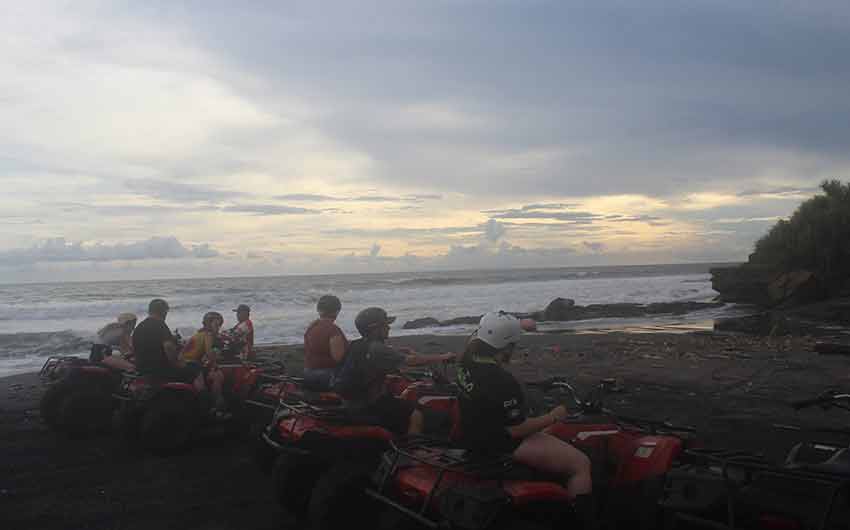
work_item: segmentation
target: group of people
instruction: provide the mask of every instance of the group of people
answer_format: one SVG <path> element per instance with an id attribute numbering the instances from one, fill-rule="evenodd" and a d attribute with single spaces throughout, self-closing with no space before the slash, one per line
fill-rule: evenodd
<path id="1" fill-rule="evenodd" d="M 542 416 L 528 417 L 523 387 L 506 368 L 522 332 L 520 321 L 505 312 L 492 312 L 483 316 L 476 331 L 470 336 L 463 353 L 421 354 L 409 348 L 394 348 L 386 343 L 395 318 L 379 307 L 368 307 L 357 314 L 354 325 L 361 336 L 350 342 L 336 322 L 342 306 L 338 297 L 325 294 L 317 302 L 318 318 L 309 325 L 304 336 L 304 383 L 308 388 L 338 392 L 348 406 L 362 410 L 388 429 L 399 434 L 421 434 L 425 429 L 425 415 L 416 403 L 393 396 L 387 391 L 386 376 L 403 367 L 458 360 L 457 379 L 459 391 L 461 443 L 471 450 L 487 453 L 510 453 L 515 460 L 537 469 L 562 476 L 579 514 L 592 512 L 590 462 L 584 454 L 568 443 L 546 433 L 545 429 L 567 416 L 567 409 L 560 405 Z M 248 305 L 241 305 L 235 310 L 238 322 L 229 332 L 222 332 L 224 318 L 214 311 L 204 315 L 201 327 L 182 348 L 165 322 L 170 307 L 164 299 L 150 301 L 147 318 L 136 326 L 136 315 L 124 313 L 100 331 L 91 355 L 119 368 L 133 367 L 128 356 L 133 355 L 135 368 L 140 374 L 156 379 L 191 383 L 199 390 L 209 389 L 214 397 L 216 415 L 226 415 L 222 393 L 223 376 L 217 365 L 229 342 L 237 342 L 240 358 L 253 360 L 253 326 Z M 113 347 L 125 356 L 110 356 Z"/>
<path id="2" fill-rule="evenodd" d="M 174 336 L 165 321 L 170 308 L 164 299 L 153 299 L 148 306 L 148 317 L 137 325 L 137 315 L 130 313 L 121 313 L 115 322 L 108 324 L 99 330 L 91 350 L 91 359 L 121 370 L 136 370 L 139 374 L 156 381 L 177 381 L 191 384 L 199 391 L 210 390 L 214 403 L 212 411 L 215 416 L 222 418 L 229 416 L 222 389 L 224 376 L 218 365 L 219 361 L 230 357 L 253 361 L 254 331 L 250 316 L 250 307 L 242 303 L 235 310 L 238 323 L 232 328 L 223 332 L 224 316 L 217 312 L 207 312 L 202 319 L 202 327 L 184 344 L 178 334 Z M 122 355 L 111 355 L 116 350 Z"/>
<path id="3" fill-rule="evenodd" d="M 522 331 L 520 320 L 502 311 L 485 314 L 460 355 L 453 353 L 422 355 L 408 348 L 395 349 L 386 344 L 394 318 L 381 308 L 371 307 L 360 311 L 355 318 L 355 326 L 362 337 L 349 342 L 335 321 L 341 310 L 341 301 L 333 295 L 324 295 L 317 302 L 318 318 L 309 325 L 304 336 L 305 359 L 304 376 L 305 385 L 337 392 L 349 405 L 363 409 L 388 429 L 399 434 L 421 434 L 425 425 L 423 412 L 415 403 L 392 396 L 384 383 L 386 376 L 404 366 L 429 364 L 458 359 L 457 380 L 459 391 L 461 444 L 471 450 L 484 453 L 511 454 L 515 460 L 536 469 L 563 477 L 569 495 L 573 497 L 576 514 L 591 521 L 595 513 L 591 495 L 591 466 L 587 456 L 568 443 L 544 432 L 547 428 L 566 417 L 568 410 L 562 404 L 542 416 L 530 417 L 527 413 L 525 394 L 519 381 L 506 369 Z"/>

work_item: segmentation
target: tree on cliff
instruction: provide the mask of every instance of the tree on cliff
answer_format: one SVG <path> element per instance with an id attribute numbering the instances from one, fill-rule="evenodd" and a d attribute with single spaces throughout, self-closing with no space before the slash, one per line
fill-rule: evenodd
<path id="1" fill-rule="evenodd" d="M 786 270 L 806 269 L 815 272 L 821 279 L 829 281 L 843 279 L 850 275 L 850 183 L 844 185 L 838 179 L 821 183 L 823 192 L 803 202 L 788 220 L 780 220 L 767 234 L 757 241 L 754 252 L 749 258 L 750 263 L 777 265 Z"/>

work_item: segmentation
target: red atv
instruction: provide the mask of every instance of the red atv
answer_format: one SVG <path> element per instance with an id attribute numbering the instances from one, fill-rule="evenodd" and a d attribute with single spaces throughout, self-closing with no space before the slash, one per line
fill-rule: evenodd
<path id="1" fill-rule="evenodd" d="M 111 426 L 112 417 L 116 404 L 111 395 L 120 388 L 124 372 L 101 363 L 73 356 L 52 356 L 47 359 L 40 372 L 40 376 L 47 384 L 47 388 L 40 401 L 40 415 L 50 429 L 73 436 L 83 436 L 108 431 Z"/>
<path id="2" fill-rule="evenodd" d="M 419 439 L 395 444 L 383 456 L 380 468 L 374 475 L 374 486 L 367 489 L 367 494 L 412 522 L 428 528 L 494 529 L 511 528 L 580 528 L 560 478 L 552 477 L 514 462 L 510 455 L 484 456 L 458 448 L 445 442 Z M 598 400 L 584 401 L 577 398 L 571 386 L 562 380 L 551 380 L 537 385 L 566 391 L 581 413 L 551 427 L 548 432 L 572 443 L 590 456 L 594 471 L 594 494 L 601 509 L 599 518 L 602 526 L 615 528 L 627 522 L 631 527 L 656 528 L 660 514 L 656 506 L 665 475 L 675 464 L 692 430 L 658 422 L 625 418 L 604 409 Z"/>
<path id="3" fill-rule="evenodd" d="M 282 397 L 274 420 L 261 435 L 266 448 L 266 458 L 260 460 L 270 464 L 275 491 L 280 504 L 293 515 L 300 517 L 308 515 L 314 527 L 325 529 L 341 528 L 357 518 L 369 504 L 362 494 L 381 455 L 395 435 L 378 425 L 378 419 L 346 406 L 336 394 L 327 392 L 311 392 L 291 384 Z M 444 376 L 426 372 L 427 377 L 419 381 L 403 375 L 388 378 L 387 383 L 393 393 L 417 402 L 424 407 L 427 430 L 449 432 L 451 421 L 450 413 L 456 409 L 453 387 Z"/>
<path id="4" fill-rule="evenodd" d="M 662 504 L 667 514 L 667 528 L 766 529 L 798 530 L 819 529 L 845 529 L 850 527 L 850 449 L 848 445 L 850 430 L 830 427 L 805 430 L 817 435 L 817 439 L 802 442 L 793 446 L 782 464 L 772 463 L 760 455 L 742 451 L 697 449 L 686 451 L 691 462 L 670 474 Z M 850 410 L 850 394 L 828 391 L 815 398 L 791 403 L 796 410 L 813 406 Z M 786 429 L 803 430 L 788 425 L 774 425 Z"/>
<path id="5" fill-rule="evenodd" d="M 280 364 L 235 363 L 218 365 L 225 373 L 224 395 L 234 419 L 225 421 L 216 421 L 208 415 L 211 403 L 208 392 L 198 392 L 192 384 L 177 382 L 154 383 L 144 377 L 138 376 L 127 379 L 120 392 L 114 395 L 122 403 L 116 414 L 116 422 L 122 434 L 128 441 L 137 442 L 146 449 L 159 454 L 171 452 L 184 447 L 191 438 L 200 433 L 205 426 L 214 431 L 245 431 L 258 419 L 267 421 L 272 412 L 263 406 L 277 398 L 273 384 L 266 382 L 284 369 Z"/>

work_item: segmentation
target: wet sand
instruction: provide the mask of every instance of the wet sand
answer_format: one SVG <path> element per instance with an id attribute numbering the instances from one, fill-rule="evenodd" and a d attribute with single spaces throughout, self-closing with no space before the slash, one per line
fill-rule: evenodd
<path id="1" fill-rule="evenodd" d="M 274 501 L 269 478 L 258 471 L 252 461 L 252 442 L 246 437 L 215 437 L 199 441 L 186 453 L 165 458 L 138 453 L 110 434 L 87 440 L 68 440 L 46 429 L 38 416 L 38 404 L 43 388 L 36 374 L 0 378 L 0 527 L 11 529 L 262 529 L 298 528 Z M 615 377 L 623 390 L 608 395 L 607 406 L 623 413 L 696 426 L 707 444 L 755 450 L 777 458 L 805 434 L 771 427 L 777 423 L 808 426 L 850 424 L 850 415 L 813 409 L 796 413 L 787 406 L 789 400 L 812 397 L 829 386 L 850 389 L 850 358 L 814 354 L 812 338 L 774 339 L 722 336 L 709 333 L 640 333 L 634 332 L 592 332 L 526 335 L 511 368 L 524 379 L 540 379 L 553 375 L 565 375 L 586 391 L 602 378 Z M 411 346 L 424 353 L 460 350 L 466 337 L 424 335 L 390 339 L 396 346 Z M 303 353 L 300 347 L 269 347 L 266 354 L 284 359 L 291 371 L 297 373 Z"/>

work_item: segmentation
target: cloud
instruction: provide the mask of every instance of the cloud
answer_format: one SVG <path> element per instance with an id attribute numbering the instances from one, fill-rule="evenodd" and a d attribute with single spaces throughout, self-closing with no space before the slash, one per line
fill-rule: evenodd
<path id="1" fill-rule="evenodd" d="M 360 195 L 349 197 L 302 193 L 300 194 L 289 194 L 279 195 L 274 198 L 281 200 L 312 202 L 362 202 L 367 203 L 371 202 L 380 203 L 384 202 L 388 203 L 395 202 L 422 202 L 428 200 L 439 200 L 443 196 L 439 194 L 415 194 L 400 196 L 374 195 Z"/>
<path id="2" fill-rule="evenodd" d="M 583 241 L 582 244 L 583 246 L 592 252 L 597 253 L 604 252 L 607 247 L 604 243 L 600 242 Z"/>
<path id="3" fill-rule="evenodd" d="M 292 194 L 278 195 L 273 198 L 286 201 L 320 202 L 325 201 L 332 201 L 341 200 L 331 196 L 316 194 L 301 193 L 299 194 Z"/>
<path id="4" fill-rule="evenodd" d="M 319 210 L 282 205 L 268 204 L 239 204 L 241 205 L 228 206 L 220 208 L 220 211 L 240 213 L 246 213 L 254 215 L 270 216 L 287 215 L 318 214 L 322 212 Z"/>
<path id="5" fill-rule="evenodd" d="M 244 197 L 248 194 L 234 190 L 221 190 L 209 186 L 197 184 L 191 184 L 154 179 L 132 179 L 125 182 L 126 187 L 137 193 L 154 198 L 174 202 L 187 202 L 191 203 L 202 202 L 214 203 Z"/>
<path id="6" fill-rule="evenodd" d="M 602 216 L 587 212 L 575 211 L 577 212 L 557 211 L 542 211 L 532 210 L 513 209 L 492 214 L 493 219 L 548 219 L 560 221 L 587 222 L 602 219 Z"/>
<path id="7" fill-rule="evenodd" d="M 490 219 L 485 223 L 484 228 L 484 234 L 487 240 L 491 242 L 495 242 L 502 238 L 505 235 L 506 231 L 505 225 L 493 219 Z"/>
<path id="8" fill-rule="evenodd" d="M 23 265 L 50 262 L 104 262 L 124 260 L 131 261 L 155 259 L 196 258 L 210 258 L 218 256 L 219 252 L 206 243 L 187 247 L 181 243 L 174 237 L 156 237 L 133 243 L 109 245 L 100 243 L 88 244 L 81 242 L 70 242 L 61 237 L 49 239 L 31 248 L 0 251 L 0 265 Z"/>

